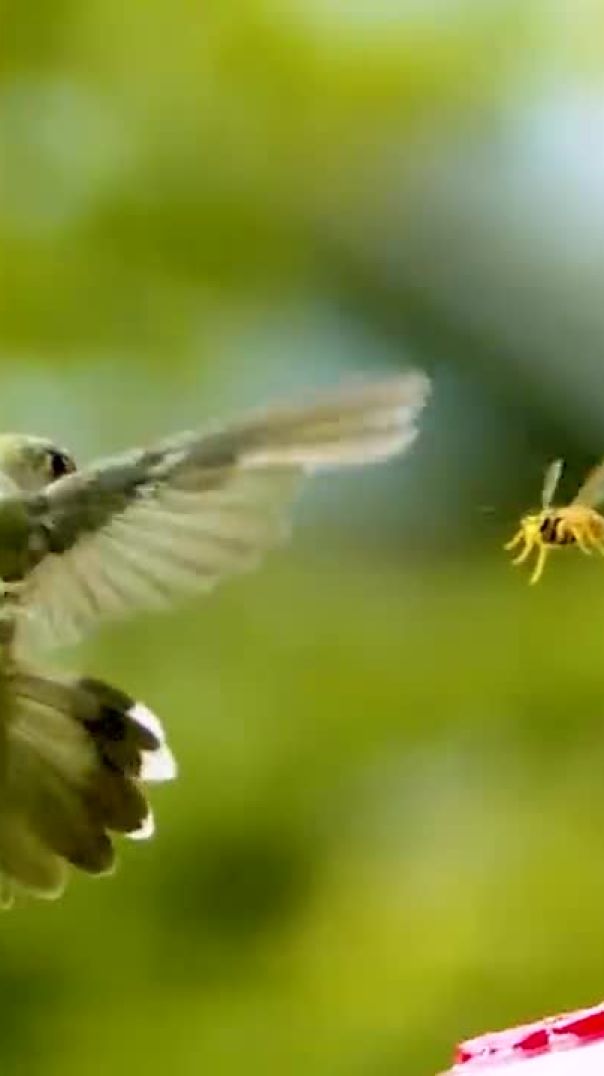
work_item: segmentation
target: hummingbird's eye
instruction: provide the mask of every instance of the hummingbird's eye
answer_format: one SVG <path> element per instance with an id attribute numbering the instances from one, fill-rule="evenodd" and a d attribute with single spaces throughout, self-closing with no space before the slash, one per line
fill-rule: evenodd
<path id="1" fill-rule="evenodd" d="M 49 461 L 51 477 L 55 480 L 75 471 L 76 467 L 74 462 L 70 456 L 63 452 L 58 450 L 51 450 L 49 454 Z"/>

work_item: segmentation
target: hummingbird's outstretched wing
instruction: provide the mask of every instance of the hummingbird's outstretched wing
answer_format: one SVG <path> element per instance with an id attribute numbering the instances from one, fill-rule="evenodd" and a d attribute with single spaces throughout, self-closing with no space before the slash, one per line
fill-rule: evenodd
<path id="1" fill-rule="evenodd" d="M 54 482 L 29 499 L 31 561 L 19 602 L 22 612 L 16 641 L 22 646 L 38 643 L 55 644 L 74 641 L 103 618 L 122 617 L 138 609 L 162 606 L 191 591 L 207 589 L 226 576 L 253 566 L 261 554 L 282 539 L 286 512 L 301 476 L 312 471 L 383 460 L 404 451 L 416 437 L 418 415 L 428 395 L 429 383 L 424 374 L 414 373 L 357 384 L 325 394 L 309 404 L 277 407 L 214 430 L 180 435 L 100 462 Z"/>

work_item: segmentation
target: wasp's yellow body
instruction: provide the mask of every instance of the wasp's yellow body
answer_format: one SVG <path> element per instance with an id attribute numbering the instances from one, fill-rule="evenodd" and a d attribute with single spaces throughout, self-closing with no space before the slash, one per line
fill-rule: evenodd
<path id="1" fill-rule="evenodd" d="M 604 555 L 604 518 L 593 506 L 604 498 L 604 464 L 599 465 L 589 476 L 572 502 L 565 506 L 554 506 L 552 501 L 562 470 L 562 461 L 554 461 L 547 470 L 543 488 L 541 510 L 523 516 L 517 532 L 505 548 L 511 551 L 521 546 L 519 554 L 513 560 L 514 565 L 524 563 L 532 552 L 536 551 L 536 562 L 529 582 L 534 585 L 542 575 L 547 557 L 551 550 L 576 544 L 583 553 L 589 554 L 595 549 Z"/>

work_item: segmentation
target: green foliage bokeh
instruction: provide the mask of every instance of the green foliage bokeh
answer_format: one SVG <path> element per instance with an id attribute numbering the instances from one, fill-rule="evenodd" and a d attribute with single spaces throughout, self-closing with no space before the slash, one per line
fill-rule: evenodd
<path id="1" fill-rule="evenodd" d="M 435 374 L 435 399 L 410 460 L 324 484 L 300 506 L 293 548 L 274 555 L 258 573 L 169 615 L 117 625 L 60 661 L 111 680 L 144 699 L 164 717 L 182 771 L 177 784 L 154 791 L 158 836 L 147 846 L 122 846 L 119 872 L 109 881 L 74 878 L 61 904 L 24 903 L 0 921 L 0 1070 L 37 1076 L 143 1072 L 328 1076 L 428 1076 L 446 1066 L 454 1041 L 484 1029 L 597 1000 L 602 991 L 604 610 L 597 594 L 603 565 L 560 555 L 534 593 L 501 552 L 549 451 L 570 451 L 572 472 L 602 448 L 597 416 L 590 426 L 557 377 L 580 352 L 582 322 L 548 380 L 532 358 L 552 339 L 529 319 L 524 368 L 513 336 L 517 298 L 537 279 L 534 304 L 548 306 L 550 279 L 532 247 L 514 262 L 503 243 L 478 244 L 499 219 L 499 190 L 490 208 L 473 202 L 468 221 L 418 210 L 416 162 L 437 164 L 444 149 L 490 138 L 551 78 L 599 85 L 598 2 L 557 39 L 540 3 L 272 3 L 268 0 L 13 3 L 0 15 L 0 412 L 2 425 L 48 432 L 86 457 L 362 369 L 425 366 Z M 500 321 L 487 321 L 489 271 L 513 268 Z M 438 241 L 419 248 L 400 278 L 393 259 L 423 218 Z M 446 275 L 472 295 L 438 292 Z"/>

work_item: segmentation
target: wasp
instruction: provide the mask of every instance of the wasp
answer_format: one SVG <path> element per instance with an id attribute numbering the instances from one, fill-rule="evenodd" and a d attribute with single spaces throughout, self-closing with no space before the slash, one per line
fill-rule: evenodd
<path id="1" fill-rule="evenodd" d="M 573 500 L 568 505 L 555 505 L 553 501 L 563 469 L 563 460 L 555 460 L 546 469 L 542 492 L 540 509 L 524 516 L 515 535 L 505 546 L 505 550 L 514 550 L 521 546 L 520 553 L 512 560 L 514 565 L 525 563 L 532 552 L 536 551 L 536 560 L 529 584 L 536 584 L 541 577 L 547 557 L 551 550 L 574 545 L 588 556 L 595 549 L 604 555 L 604 517 L 593 507 L 604 500 L 604 461 L 590 472 Z"/>

